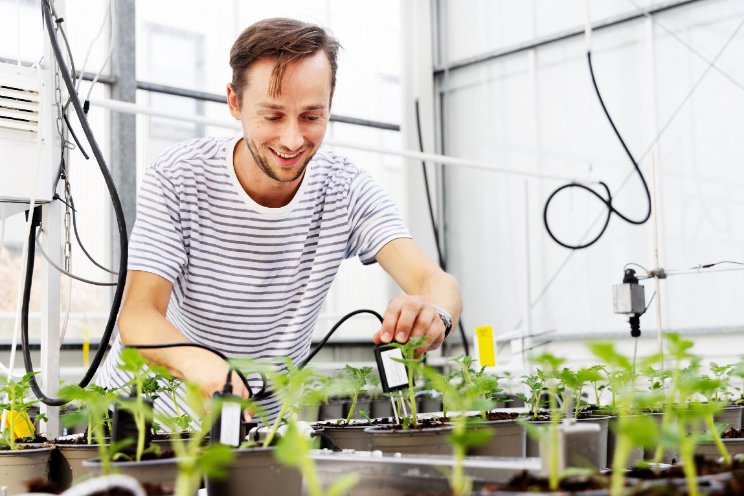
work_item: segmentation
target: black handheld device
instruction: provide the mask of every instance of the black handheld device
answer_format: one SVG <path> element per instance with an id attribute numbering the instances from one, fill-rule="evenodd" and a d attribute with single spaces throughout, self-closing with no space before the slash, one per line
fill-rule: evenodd
<path id="1" fill-rule="evenodd" d="M 374 352 L 383 391 L 387 393 L 409 388 L 409 385 L 413 384 L 412 380 L 409 381 L 408 369 L 403 362 L 396 361 L 404 358 L 401 348 L 390 344 L 383 344 L 375 347 Z"/>

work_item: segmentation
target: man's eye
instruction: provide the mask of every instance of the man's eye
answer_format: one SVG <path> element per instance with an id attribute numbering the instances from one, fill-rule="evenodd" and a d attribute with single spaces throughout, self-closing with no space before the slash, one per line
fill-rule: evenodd
<path id="1" fill-rule="evenodd" d="M 304 116 L 305 119 L 311 121 L 315 121 L 320 119 L 320 116 L 318 115 L 308 115 Z"/>
<path id="2" fill-rule="evenodd" d="M 276 121 L 280 119 L 282 117 L 278 116 L 264 116 L 265 120 L 272 121 Z"/>

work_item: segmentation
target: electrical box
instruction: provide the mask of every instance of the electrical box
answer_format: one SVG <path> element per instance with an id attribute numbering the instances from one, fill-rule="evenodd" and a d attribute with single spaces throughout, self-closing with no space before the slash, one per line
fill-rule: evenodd
<path id="1" fill-rule="evenodd" d="M 52 157 L 53 101 L 53 85 L 49 77 L 49 70 L 4 63 L 0 63 L 0 179 L 0 218 L 27 209 L 26 205 L 34 195 L 36 203 L 46 203 L 52 200 L 56 172 Z M 38 165 L 38 174 L 35 172 Z"/>
<path id="2" fill-rule="evenodd" d="M 646 304 L 644 287 L 637 283 L 625 283 L 613 286 L 613 309 L 614 313 L 623 314 L 633 314 L 640 315 L 644 313 Z"/>

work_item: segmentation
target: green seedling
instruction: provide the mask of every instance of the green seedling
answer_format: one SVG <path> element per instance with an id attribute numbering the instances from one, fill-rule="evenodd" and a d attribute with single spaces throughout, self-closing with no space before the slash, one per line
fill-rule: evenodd
<path id="1" fill-rule="evenodd" d="M 709 367 L 713 377 L 720 385 L 709 399 L 715 402 L 722 402 L 727 404 L 732 402 L 732 394 L 729 385 L 735 367 L 733 364 L 719 365 L 712 361 L 709 366 Z"/>
<path id="2" fill-rule="evenodd" d="M 26 399 L 32 396 L 30 393 L 30 382 L 35 372 L 28 372 L 20 380 L 16 381 L 9 379 L 5 381 L 3 386 L 0 390 L 0 397 L 6 397 L 5 401 L 0 403 L 0 412 L 7 411 L 8 423 L 8 427 L 4 430 L 0 439 L 0 446 L 7 446 L 8 449 L 15 450 L 18 448 L 16 442 L 23 439 L 35 437 L 35 428 L 29 417 L 28 412 L 29 408 L 38 404 L 38 400 L 34 399 Z M 16 430 L 21 430 L 29 433 L 24 437 L 16 438 Z M 21 429 L 18 429 L 17 422 L 23 422 Z M 38 418 L 45 420 L 45 417 L 41 416 Z"/>
<path id="3" fill-rule="evenodd" d="M 367 381 L 373 370 L 372 367 L 366 367 L 356 368 L 346 364 L 343 371 L 352 388 L 352 402 L 346 419 L 345 420 L 346 424 L 349 424 L 354 414 L 359 395 L 364 391 Z"/>
<path id="4" fill-rule="evenodd" d="M 290 419 L 287 430 L 277 444 L 275 454 L 279 462 L 287 466 L 299 469 L 303 477 L 303 482 L 310 496 L 341 496 L 349 493 L 359 480 L 358 474 L 354 473 L 346 474 L 336 479 L 331 486 L 324 492 L 319 481 L 314 461 L 311 456 L 312 441 L 302 433 L 294 420 Z"/>
<path id="5" fill-rule="evenodd" d="M 214 442 L 208 446 L 204 446 L 204 442 L 221 409 L 222 398 L 214 398 L 212 409 L 206 409 L 200 389 L 192 383 L 184 382 L 187 406 L 202 420 L 198 428 L 186 439 L 180 439 L 180 424 L 179 417 L 160 417 L 159 420 L 174 433 L 175 438 L 172 447 L 176 456 L 178 469 L 175 487 L 175 496 L 192 496 L 197 493 L 204 476 L 217 479 L 223 478 L 228 475 L 225 468 L 233 459 L 233 450 L 228 446 Z M 241 406 L 246 407 L 250 404 L 250 400 L 245 400 Z"/>
<path id="6" fill-rule="evenodd" d="M 120 356 L 121 363 L 118 365 L 121 370 L 130 374 L 132 378 L 127 385 L 131 387 L 134 399 L 122 399 L 120 403 L 121 407 L 131 412 L 138 430 L 135 459 L 140 462 L 145 449 L 147 421 L 153 421 L 152 409 L 144 401 L 145 396 L 151 399 L 156 395 L 159 388 L 157 378 L 167 373 L 163 367 L 151 366 L 138 350 L 133 348 L 124 348 Z"/>
<path id="7" fill-rule="evenodd" d="M 604 364 L 613 398 L 613 410 L 617 413 L 615 454 L 612 463 L 612 475 L 610 492 L 611 496 L 620 496 L 624 493 L 625 477 L 625 472 L 630 454 L 635 446 L 654 443 L 658 438 L 658 425 L 654 420 L 647 417 L 634 415 L 640 411 L 641 396 L 635 391 L 636 377 L 634 364 L 629 358 L 617 351 L 613 343 L 591 343 L 589 347 L 594 356 Z M 642 367 L 649 367 L 660 360 L 659 354 L 643 359 Z M 648 392 L 642 404 L 652 403 L 658 400 Z"/>
<path id="8" fill-rule="evenodd" d="M 109 410 L 118 398 L 117 390 L 108 390 L 102 387 L 92 384 L 84 389 L 76 385 L 66 386 L 60 390 L 60 396 L 67 401 L 77 402 L 82 409 L 64 415 L 62 419 L 65 426 L 69 427 L 77 425 L 83 422 L 87 422 L 87 444 L 92 445 L 94 440 L 97 445 L 102 467 L 102 471 L 104 475 L 112 473 L 111 469 L 112 447 L 106 440 L 106 433 L 110 428 L 110 421 Z"/>
<path id="9" fill-rule="evenodd" d="M 423 362 L 424 355 L 420 354 L 419 350 L 426 347 L 429 336 L 411 337 L 406 343 L 391 343 L 402 351 L 403 359 L 394 358 L 393 360 L 404 364 L 407 370 L 409 383 L 408 392 L 408 401 L 410 412 L 410 422 L 403 422 L 403 428 L 411 427 L 415 428 L 418 426 L 417 407 L 414 386 L 414 376 L 419 375 Z"/>
<path id="10" fill-rule="evenodd" d="M 543 394 L 546 388 L 547 377 L 542 370 L 537 369 L 535 373 L 528 375 L 522 377 L 522 382 L 527 388 L 527 394 L 519 393 L 516 395 L 529 407 L 529 417 L 534 420 L 538 419 L 543 403 Z"/>
<path id="11" fill-rule="evenodd" d="M 692 361 L 696 358 L 690 351 L 693 345 L 692 341 L 682 339 L 677 333 L 666 333 L 665 338 L 668 355 L 673 359 L 673 368 L 671 369 L 670 382 L 671 387 L 666 396 L 663 407 L 663 414 L 661 430 L 667 431 L 674 417 L 674 406 L 676 402 L 682 401 L 680 388 L 679 389 L 682 372 L 685 364 Z M 658 444 L 653 461 L 657 466 L 664 456 L 665 448 L 663 444 Z"/>
<path id="12" fill-rule="evenodd" d="M 249 370 L 253 373 L 260 373 L 264 375 L 279 402 L 280 407 L 276 418 L 271 425 L 268 433 L 263 443 L 263 448 L 271 445 L 281 424 L 294 417 L 305 407 L 311 405 L 316 406 L 330 396 L 350 393 L 344 382 L 337 381 L 330 383 L 310 367 L 297 368 L 290 358 L 286 358 L 283 371 L 277 369 L 273 366 L 253 360 L 241 358 L 231 360 L 232 365 L 241 370 Z"/>
<path id="13" fill-rule="evenodd" d="M 482 367 L 477 371 L 471 367 L 475 360 L 469 356 L 461 356 L 452 360 L 459 365 L 459 369 L 455 375 L 461 377 L 461 384 L 463 388 L 472 389 L 479 396 L 483 399 L 481 405 L 493 405 L 492 401 L 486 401 L 494 398 L 503 391 L 499 386 L 497 377 L 485 373 L 487 367 Z M 488 409 L 481 409 L 480 413 L 483 420 L 487 420 Z M 451 384 L 452 380 L 447 382 Z"/>
<path id="14" fill-rule="evenodd" d="M 558 377 L 567 388 L 573 391 L 573 400 L 574 406 L 573 417 L 578 418 L 582 405 L 582 394 L 584 386 L 588 383 L 596 384 L 604 378 L 597 366 L 588 368 L 581 368 L 574 372 L 568 368 L 564 368 L 558 373 Z M 598 394 L 595 388 L 595 394 L 598 398 Z"/>
<path id="15" fill-rule="evenodd" d="M 471 423 L 471 419 L 466 417 L 465 412 L 472 410 L 488 411 L 493 407 L 493 400 L 484 398 L 483 391 L 478 385 L 477 380 L 471 381 L 469 386 L 461 383 L 455 383 L 448 377 L 443 376 L 431 367 L 423 367 L 423 372 L 434 388 L 442 394 L 443 400 L 454 409 L 462 413 L 451 419 L 453 431 L 449 439 L 453 449 L 453 467 L 449 480 L 450 487 L 455 496 L 470 494 L 472 489 L 472 481 L 464 474 L 464 460 L 469 447 L 485 443 L 491 437 L 491 431 L 487 429 L 468 428 L 478 425 Z"/>
<path id="16" fill-rule="evenodd" d="M 189 414 L 181 410 L 177 393 L 183 383 L 181 380 L 174 377 L 166 371 L 161 371 L 162 376 L 159 380 L 160 390 L 168 396 L 174 406 L 175 411 L 175 415 L 168 423 L 174 430 L 185 432 L 190 430 L 193 422 L 193 420 Z"/>
<path id="17" fill-rule="evenodd" d="M 557 399 L 559 392 L 557 379 L 561 365 L 566 361 L 549 353 L 544 353 L 529 359 L 536 365 L 541 366 L 545 371 L 544 376 L 547 380 L 548 397 L 550 417 L 549 436 L 549 443 L 550 451 L 548 454 L 549 488 L 553 491 L 558 490 L 559 478 L 559 455 L 558 451 L 559 445 L 559 425 L 561 418 L 561 412 L 557 404 Z"/>

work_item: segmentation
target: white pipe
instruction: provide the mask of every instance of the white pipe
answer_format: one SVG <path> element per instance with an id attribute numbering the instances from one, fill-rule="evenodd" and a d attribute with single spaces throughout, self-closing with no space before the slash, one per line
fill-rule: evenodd
<path id="1" fill-rule="evenodd" d="M 415 151 L 399 150 L 369 146 L 354 143 L 340 142 L 332 140 L 324 140 L 325 145 L 391 155 L 449 165 L 461 166 L 520 176 L 569 182 L 579 182 L 587 184 L 592 184 L 598 182 L 592 179 L 582 179 L 576 176 L 557 174 L 549 174 L 535 170 L 524 170 L 505 168 L 489 162 Z M 150 107 L 108 99 L 90 99 L 92 105 L 123 113 L 150 115 L 182 121 L 231 129 L 240 130 L 239 123 L 193 115 L 156 110 Z"/>
<path id="2" fill-rule="evenodd" d="M 740 271 L 744 270 L 744 266 L 739 266 L 741 267 L 737 267 L 714 269 L 710 269 L 701 267 L 683 270 L 673 270 L 665 271 L 667 276 L 689 275 L 704 274 L 735 271 Z"/>
<path id="3" fill-rule="evenodd" d="M 101 476 L 81 482 L 62 493 L 62 496 L 86 496 L 100 492 L 108 491 L 113 488 L 119 488 L 129 490 L 135 496 L 146 496 L 146 494 L 137 480 L 131 476 L 119 474 Z"/>

